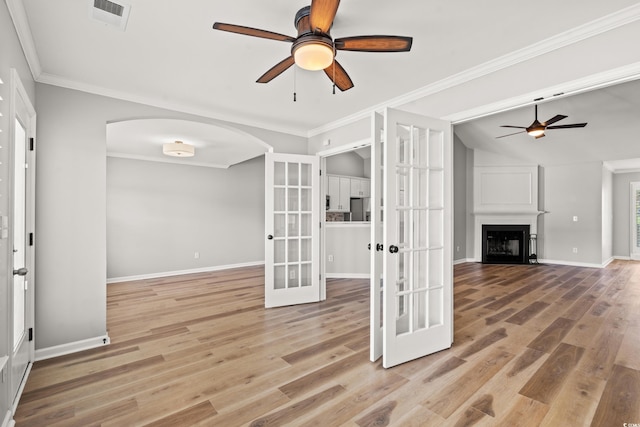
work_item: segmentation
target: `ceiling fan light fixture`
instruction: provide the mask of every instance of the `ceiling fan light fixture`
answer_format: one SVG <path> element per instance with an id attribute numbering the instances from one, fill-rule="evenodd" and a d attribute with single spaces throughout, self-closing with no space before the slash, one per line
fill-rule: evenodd
<path id="1" fill-rule="evenodd" d="M 313 37 L 312 39 L 293 44 L 292 51 L 296 65 L 303 69 L 312 71 L 323 70 L 330 66 L 333 62 L 334 58 L 334 52 L 331 43 L 326 41 L 324 37 Z"/>
<path id="2" fill-rule="evenodd" d="M 528 136 L 529 135 L 533 137 L 538 137 L 544 135 L 545 127 L 541 125 L 533 127 L 527 129 Z"/>
<path id="3" fill-rule="evenodd" d="M 193 145 L 187 144 L 180 141 L 176 141 L 172 143 L 167 143 L 163 144 L 163 154 L 170 156 L 177 157 L 193 157 L 195 153 L 195 149 Z"/>

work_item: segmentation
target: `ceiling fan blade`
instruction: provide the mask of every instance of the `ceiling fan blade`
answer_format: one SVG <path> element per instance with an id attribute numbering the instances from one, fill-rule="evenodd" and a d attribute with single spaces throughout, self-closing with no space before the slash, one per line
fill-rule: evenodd
<path id="1" fill-rule="evenodd" d="M 526 127 L 520 126 L 504 125 L 499 126 L 502 127 L 511 128 L 526 129 Z"/>
<path id="2" fill-rule="evenodd" d="M 296 39 L 290 36 L 264 30 L 248 27 L 230 24 L 216 22 L 213 26 L 213 29 L 235 33 L 239 34 L 280 41 L 285 41 L 292 42 L 296 40 Z"/>
<path id="3" fill-rule="evenodd" d="M 317 30 L 323 33 L 328 34 L 333 23 L 340 1 L 341 0 L 312 0 L 310 8 L 310 13 L 309 17 L 311 30 L 315 32 Z"/>
<path id="4" fill-rule="evenodd" d="M 259 78 L 256 82 L 259 83 L 266 83 L 270 81 L 285 71 L 294 64 L 294 59 L 292 55 L 280 62 L 270 69 Z"/>
<path id="5" fill-rule="evenodd" d="M 323 70 L 330 80 L 332 80 L 341 91 L 345 91 L 355 86 L 347 73 L 341 65 L 335 60 L 334 60 L 333 64 Z M 335 74 L 335 80 L 333 79 Z"/>
<path id="6" fill-rule="evenodd" d="M 543 126 L 547 126 L 557 122 L 563 119 L 568 117 L 569 116 L 559 114 L 550 119 L 545 122 L 542 123 Z"/>
<path id="7" fill-rule="evenodd" d="M 371 52 L 405 52 L 410 50 L 412 45 L 412 37 L 379 35 L 371 35 L 367 36 L 358 36 L 335 39 L 334 43 L 336 50 Z"/>
<path id="8" fill-rule="evenodd" d="M 547 129 L 559 129 L 578 128 L 586 127 L 587 123 L 578 123 L 576 124 L 559 125 L 553 126 L 548 126 Z"/>
<path id="9" fill-rule="evenodd" d="M 513 133 L 500 136 L 496 137 L 496 139 L 502 138 L 518 134 L 524 133 L 527 131 L 519 131 L 521 132 L 517 132 Z"/>

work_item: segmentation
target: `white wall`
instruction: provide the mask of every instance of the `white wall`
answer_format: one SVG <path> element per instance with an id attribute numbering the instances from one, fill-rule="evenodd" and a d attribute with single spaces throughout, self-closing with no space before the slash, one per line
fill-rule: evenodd
<path id="1" fill-rule="evenodd" d="M 164 163 L 113 158 L 107 159 L 107 279 L 114 280 L 135 276 L 185 271 L 252 263 L 264 263 L 264 155 L 226 169 L 207 168 Z M 200 258 L 194 258 L 197 251 Z"/>
<path id="2" fill-rule="evenodd" d="M 36 350 L 62 345 L 72 346 L 76 342 L 93 339 L 106 335 L 107 219 L 106 192 L 107 185 L 106 122 L 138 118 L 177 118 L 214 123 L 221 123 L 214 120 L 38 83 L 36 90 L 36 108 L 38 112 L 38 140 L 37 209 L 36 225 L 37 229 L 38 289 L 36 293 Z M 303 153 L 307 150 L 306 139 L 239 125 L 239 129 L 252 134 L 274 147 L 276 151 Z M 255 261 L 256 254 L 247 252 L 246 262 Z"/>

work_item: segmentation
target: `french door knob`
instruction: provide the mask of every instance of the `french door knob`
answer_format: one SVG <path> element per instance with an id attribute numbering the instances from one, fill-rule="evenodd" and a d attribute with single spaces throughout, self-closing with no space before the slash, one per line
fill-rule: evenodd
<path id="1" fill-rule="evenodd" d="M 389 252 L 392 253 L 396 253 L 400 250 L 399 249 L 397 246 L 393 245 L 392 244 L 389 248 Z"/>
<path id="2" fill-rule="evenodd" d="M 268 240 L 272 240 L 273 239 L 273 235 L 269 234 L 267 237 Z"/>
<path id="3" fill-rule="evenodd" d="M 378 251 L 382 251 L 383 249 L 383 245 L 381 244 L 376 244 L 376 250 Z"/>
<path id="4" fill-rule="evenodd" d="M 26 276 L 28 272 L 28 269 L 24 267 L 16 270 L 13 270 L 13 275 L 24 276 Z"/>

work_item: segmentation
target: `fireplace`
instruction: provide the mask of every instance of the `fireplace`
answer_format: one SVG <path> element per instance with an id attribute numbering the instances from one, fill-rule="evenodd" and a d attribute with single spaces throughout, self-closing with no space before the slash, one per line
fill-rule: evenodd
<path id="1" fill-rule="evenodd" d="M 529 261 L 529 255 L 530 225 L 485 225 L 482 225 L 482 263 L 515 264 L 527 264 Z"/>

